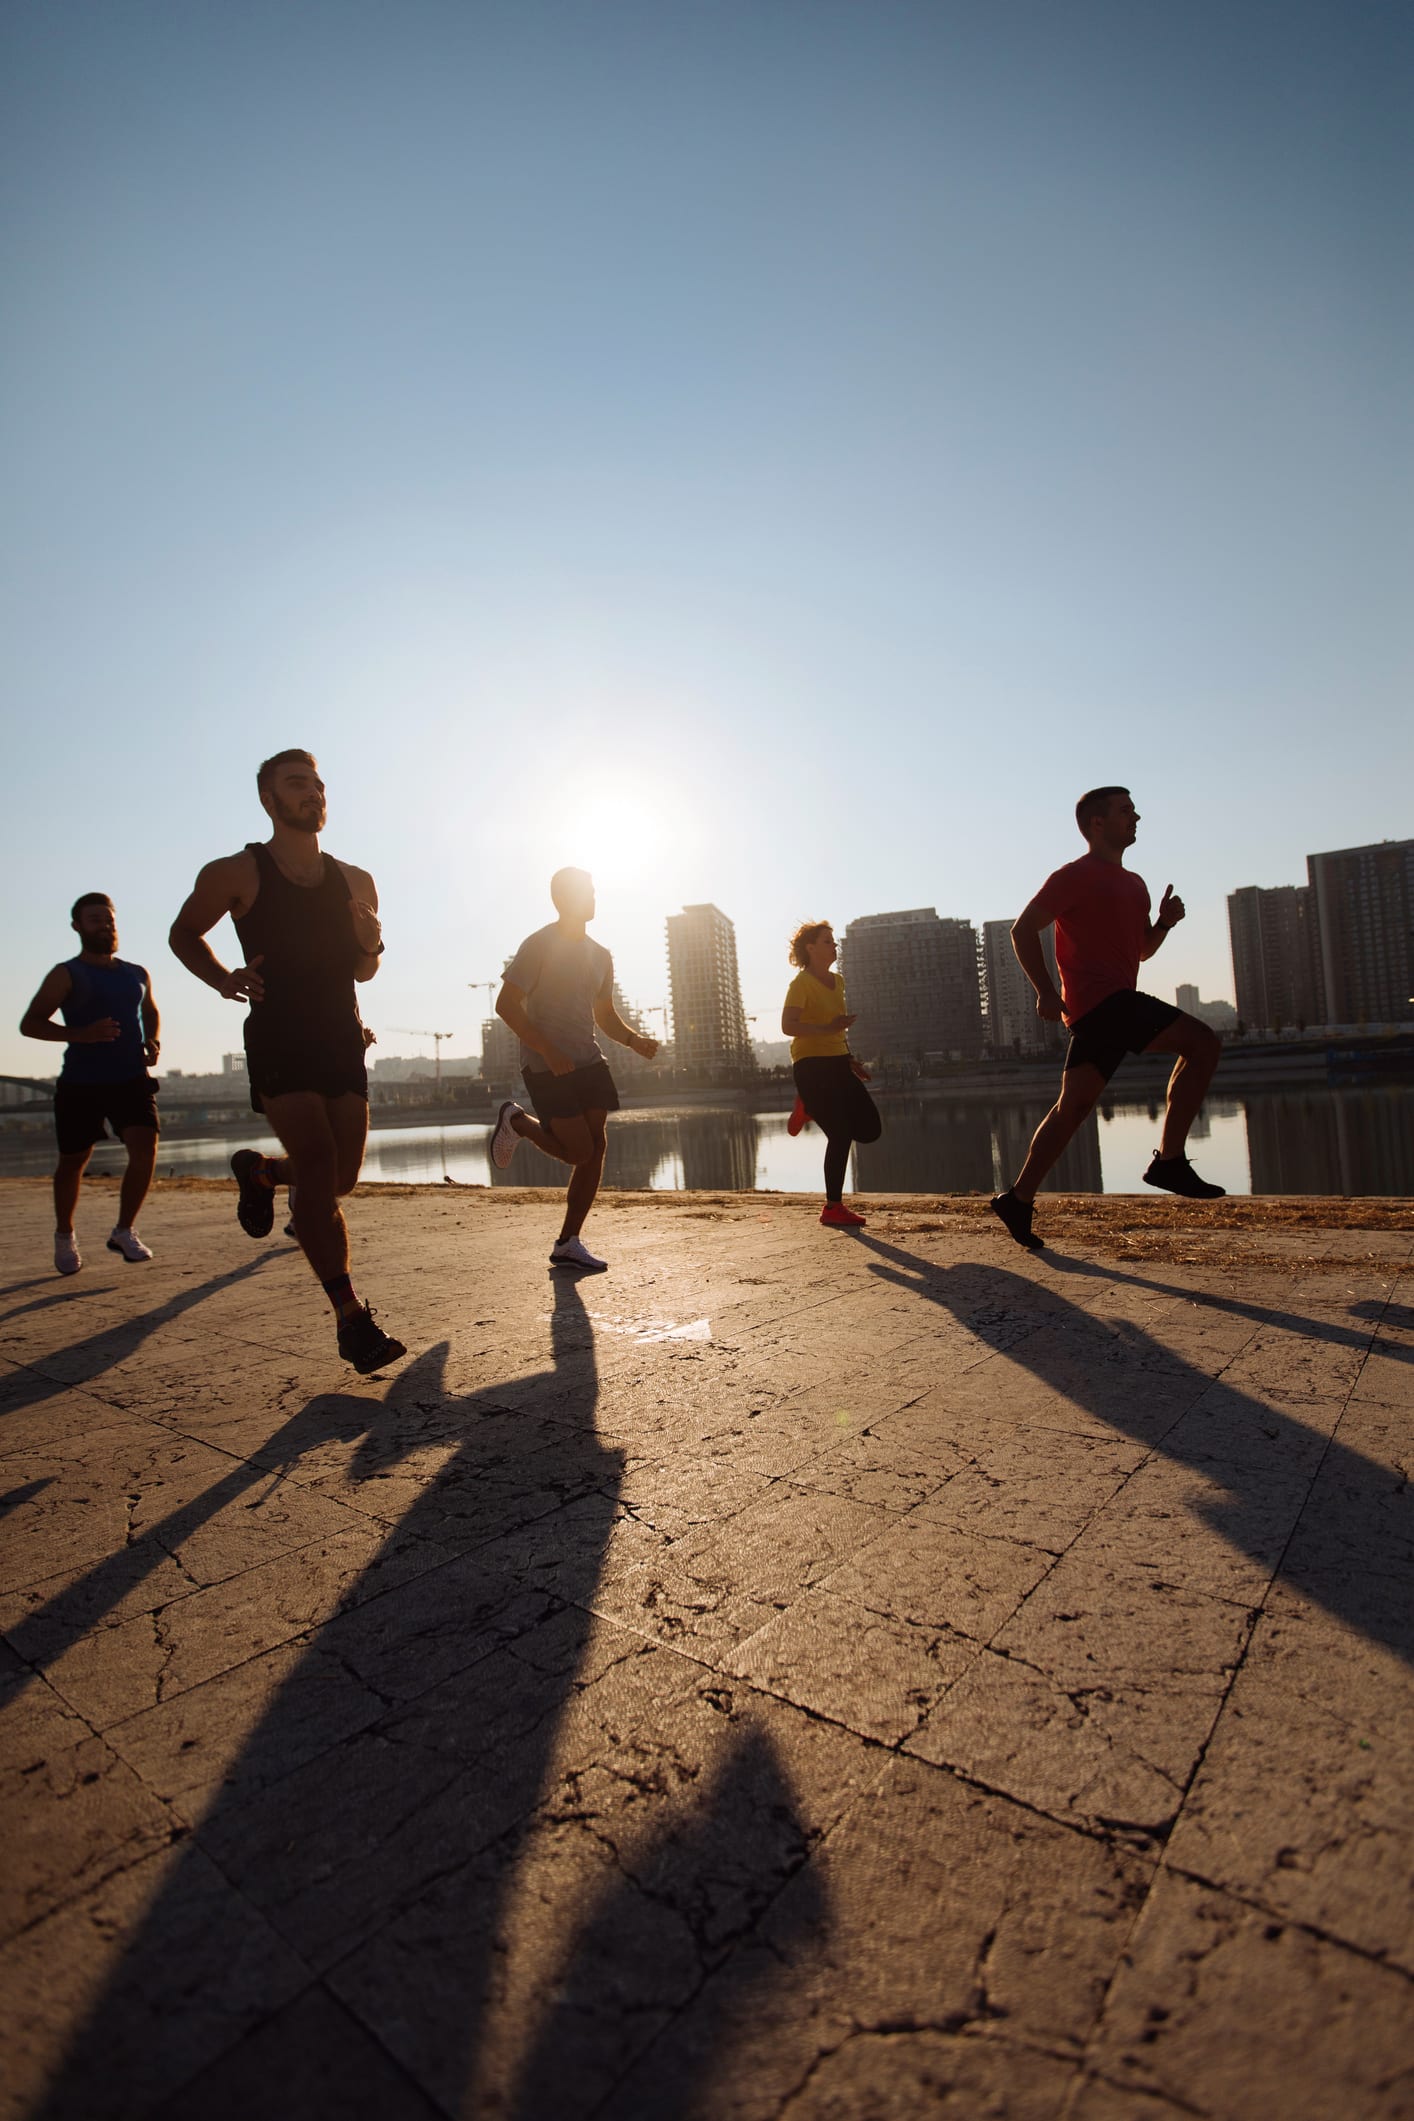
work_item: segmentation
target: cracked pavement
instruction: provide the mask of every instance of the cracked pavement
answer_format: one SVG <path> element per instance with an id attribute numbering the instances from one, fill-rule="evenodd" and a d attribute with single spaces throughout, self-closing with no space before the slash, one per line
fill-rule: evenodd
<path id="1" fill-rule="evenodd" d="M 972 1202 L 878 1201 L 863 1234 L 827 1232 L 789 1196 L 606 1195 L 591 1232 L 612 1272 L 577 1283 L 546 1272 L 554 1200 L 510 1189 L 365 1188 L 350 1206 L 356 1282 L 413 1352 L 389 1374 L 361 1380 L 338 1361 L 324 1304 L 293 1245 L 239 1232 L 231 1187 L 160 1185 L 143 1220 L 156 1260 L 135 1270 L 100 1249 L 71 1283 L 51 1275 L 47 1187 L 6 1180 L 0 1245 L 0 1762 L 7 1826 L 0 1902 L 5 2116 L 408 2121 L 976 2116 L 1042 2121 L 1414 2116 L 1414 1595 L 1414 1248 L 1407 1202 L 1048 1203 L 1049 1250 L 1023 1256 Z"/>

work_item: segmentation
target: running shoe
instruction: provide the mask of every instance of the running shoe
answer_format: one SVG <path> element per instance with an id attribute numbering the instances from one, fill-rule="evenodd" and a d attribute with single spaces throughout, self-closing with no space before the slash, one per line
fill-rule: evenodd
<path id="1" fill-rule="evenodd" d="M 1225 1187 L 1201 1180 L 1186 1156 L 1162 1158 L 1156 1150 L 1143 1176 L 1144 1183 L 1183 1197 L 1193 1199 L 1213 1199 L 1225 1196 Z"/>
<path id="2" fill-rule="evenodd" d="M 868 1219 L 841 1204 L 826 1204 L 819 1218 L 821 1223 L 830 1227 L 851 1228 L 864 1226 Z"/>
<path id="3" fill-rule="evenodd" d="M 793 1137 L 797 1136 L 809 1123 L 808 1115 L 801 1099 L 797 1097 L 787 1121 L 787 1134 Z"/>
<path id="4" fill-rule="evenodd" d="M 365 1303 L 353 1316 L 339 1323 L 337 1337 L 339 1354 L 361 1374 L 368 1374 L 405 1355 L 407 1351 L 404 1345 L 377 1326 L 371 1306 Z"/>
<path id="5" fill-rule="evenodd" d="M 80 1270 L 82 1263 L 74 1232 L 56 1232 L 54 1242 L 54 1263 L 57 1271 L 63 1275 L 72 1275 Z"/>
<path id="6" fill-rule="evenodd" d="M 990 1201 L 991 1211 L 998 1217 L 1017 1244 L 1030 1251 L 1038 1251 L 1044 1248 L 1044 1241 L 1032 1230 L 1033 1203 L 1023 1202 L 1009 1189 Z"/>
<path id="7" fill-rule="evenodd" d="M 557 1241 L 550 1254 L 551 1266 L 566 1266 L 592 1272 L 607 1271 L 608 1262 L 590 1253 L 577 1235 Z"/>
<path id="8" fill-rule="evenodd" d="M 242 1149 L 234 1153 L 230 1160 L 230 1167 L 239 1187 L 237 1214 L 240 1225 L 248 1236 L 258 1240 L 270 1234 L 274 1217 L 274 1188 L 258 1175 L 263 1168 L 264 1160 L 260 1153 L 250 1149 Z"/>
<path id="9" fill-rule="evenodd" d="M 513 1117 L 524 1111 L 514 1100 L 507 1100 L 500 1107 L 496 1123 L 488 1140 L 488 1152 L 495 1167 L 503 1170 L 509 1167 L 520 1137 L 512 1124 Z"/>
<path id="10" fill-rule="evenodd" d="M 138 1263 L 153 1259 L 153 1253 L 139 1237 L 134 1229 L 115 1226 L 107 1242 L 107 1250 L 121 1254 L 127 1263 Z"/>

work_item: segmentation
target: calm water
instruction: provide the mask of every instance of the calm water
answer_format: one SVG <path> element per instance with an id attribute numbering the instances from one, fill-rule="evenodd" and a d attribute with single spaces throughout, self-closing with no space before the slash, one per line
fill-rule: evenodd
<path id="1" fill-rule="evenodd" d="M 1414 1195 L 1414 1088 L 1403 1086 L 1267 1092 L 1209 1101 L 1190 1140 L 1190 1153 L 1201 1172 L 1233 1193 Z M 783 1114 L 700 1108 L 619 1113 L 610 1122 L 606 1183 L 623 1188 L 810 1191 L 820 1185 L 822 1142 L 813 1128 L 792 1141 Z M 868 1192 L 993 1192 L 1012 1178 L 1046 1105 L 887 1100 L 883 1138 L 854 1152 L 850 1186 Z M 508 1173 L 492 1172 L 485 1152 L 486 1124 L 379 1128 L 370 1135 L 363 1176 L 370 1181 L 563 1184 L 565 1168 L 522 1144 Z M 1056 1191 L 1121 1193 L 1142 1191 L 1140 1176 L 1157 1141 L 1159 1107 L 1139 1103 L 1101 1108 L 1071 1145 L 1053 1179 Z M 273 1138 L 254 1134 L 163 1142 L 158 1166 L 161 1173 L 224 1176 L 237 1139 L 275 1149 Z M 47 1142 L 0 1150 L 0 1170 L 45 1171 L 53 1160 Z M 123 1152 L 113 1143 L 95 1152 L 94 1169 L 117 1168 Z"/>

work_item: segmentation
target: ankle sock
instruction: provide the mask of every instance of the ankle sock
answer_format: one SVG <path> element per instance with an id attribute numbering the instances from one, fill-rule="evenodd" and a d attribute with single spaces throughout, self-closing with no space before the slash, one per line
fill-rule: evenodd
<path id="1" fill-rule="evenodd" d="M 362 1308 L 355 1294 L 350 1275 L 346 1272 L 330 1280 L 324 1281 L 323 1286 L 341 1324 L 358 1313 Z"/>

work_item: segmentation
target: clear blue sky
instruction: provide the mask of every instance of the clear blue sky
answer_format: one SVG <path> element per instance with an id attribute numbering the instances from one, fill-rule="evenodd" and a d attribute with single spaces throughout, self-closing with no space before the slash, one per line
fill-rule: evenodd
<path id="1" fill-rule="evenodd" d="M 736 920 L 747 1006 L 775 1036 L 791 924 L 922 904 L 979 921 L 1014 914 L 1050 867 L 1080 851 L 1070 804 L 1093 781 L 1128 782 L 1144 815 L 1134 866 L 1190 906 L 1151 980 L 1231 994 L 1224 897 L 1236 885 L 1303 880 L 1305 853 L 1414 831 L 1411 665 L 1411 15 L 1390 4 L 783 0 L 511 0 L 66 2 L 3 13 L 3 671 L 7 805 L 0 1067 L 37 1071 L 57 1058 L 12 1029 L 42 972 L 70 951 L 67 904 L 92 887 L 116 897 L 124 953 L 151 964 L 166 1020 L 165 1064 L 199 1068 L 239 1043 L 240 1012 L 197 986 L 165 951 L 165 929 L 201 861 L 263 834 L 253 767 L 288 743 L 316 750 L 331 794 L 327 846 L 374 871 L 389 949 L 366 1009 L 385 1053 L 415 1048 L 398 1027 L 450 1029 L 473 1051 L 486 996 L 469 993 L 549 911 L 544 880 L 562 860 L 596 867 L 604 938 L 633 1000 L 666 998 L 664 915 L 710 897 Z"/>

